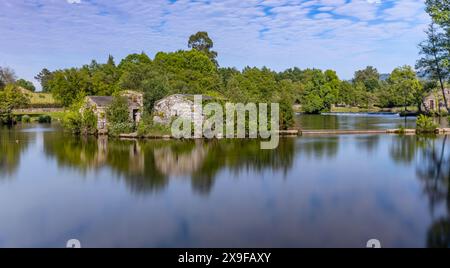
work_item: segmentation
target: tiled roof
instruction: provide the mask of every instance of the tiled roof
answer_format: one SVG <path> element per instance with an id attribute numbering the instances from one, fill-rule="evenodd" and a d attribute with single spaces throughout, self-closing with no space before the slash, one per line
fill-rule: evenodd
<path id="1" fill-rule="evenodd" d="M 88 96 L 89 99 L 93 102 L 99 107 L 105 107 L 109 105 L 113 100 L 113 97 L 111 96 Z"/>

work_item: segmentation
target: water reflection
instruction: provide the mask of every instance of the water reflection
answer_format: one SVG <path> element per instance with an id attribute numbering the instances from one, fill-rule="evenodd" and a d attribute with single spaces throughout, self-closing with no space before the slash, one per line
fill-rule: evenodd
<path id="1" fill-rule="evenodd" d="M 17 129 L 5 127 L 0 126 L 0 178 L 11 178 L 19 167 L 21 155 L 27 148 L 30 140 L 30 136 L 35 135 L 21 131 L 17 131 Z"/>
<path id="2" fill-rule="evenodd" d="M 422 146 L 422 163 L 417 168 L 418 177 L 422 183 L 424 192 L 427 196 L 429 200 L 431 216 L 434 220 L 428 232 L 427 245 L 429 247 L 450 247 L 450 185 L 449 181 L 450 175 L 450 156 L 449 151 L 446 145 L 448 138 L 446 135 L 445 137 L 438 141 L 434 142 L 428 139 L 426 146 Z M 437 211 L 441 205 L 444 209 L 444 212 L 439 215 Z"/>
<path id="3" fill-rule="evenodd" d="M 85 173 L 92 170 L 98 170 L 104 167 L 108 167 L 115 172 L 118 178 L 123 178 L 133 192 L 149 192 L 162 189 L 166 186 L 170 178 L 179 177 L 188 177 L 191 181 L 193 189 L 199 193 L 205 194 L 209 193 L 213 185 L 216 174 L 225 168 L 237 172 L 243 169 L 251 169 L 258 171 L 270 169 L 287 171 L 292 165 L 295 152 L 295 139 L 281 139 L 279 147 L 275 150 L 260 150 L 260 142 L 256 140 L 217 140 L 205 141 L 201 140 L 189 141 L 178 141 L 174 140 L 168 141 L 153 140 L 147 141 L 124 141 L 102 137 L 98 139 L 90 137 L 77 138 L 58 132 L 44 133 L 44 151 L 47 157 L 55 158 L 60 168 L 73 168 Z"/>
<path id="4" fill-rule="evenodd" d="M 331 159 L 337 155 L 339 147 L 339 143 L 340 137 L 338 136 L 323 136 L 319 137 L 313 137 L 306 139 L 301 139 L 297 146 L 297 150 L 309 158 L 312 158 L 317 160 L 324 159 Z"/>
<path id="5" fill-rule="evenodd" d="M 326 129 L 357 130 L 380 129 L 398 128 L 400 126 L 407 128 L 415 128 L 416 117 L 401 117 L 396 114 L 382 114 L 384 115 L 376 114 L 348 114 L 344 113 L 342 114 L 335 114 L 313 115 L 302 114 L 296 116 L 296 121 L 300 128 L 306 130 L 315 129 L 313 130 Z M 446 124 L 445 120 L 442 120 L 441 124 Z"/>
<path id="6" fill-rule="evenodd" d="M 385 247 L 448 247 L 450 239 L 450 192 L 449 188 L 450 168 L 450 137 L 399 136 L 395 135 L 339 135 L 282 139 L 277 150 L 261 150 L 258 140 L 164 141 L 125 141 L 103 138 L 77 138 L 58 131 L 24 130 L 26 129 L 0 130 L 1 159 L 0 178 L 15 178 L 7 183 L 0 183 L 0 246 L 60 246 L 69 238 L 78 237 L 89 246 L 200 247 L 204 246 L 237 247 L 279 246 L 284 247 L 315 246 L 320 247 L 363 246 L 368 238 L 379 237 Z"/>
<path id="7" fill-rule="evenodd" d="M 376 150 L 379 145 L 380 139 L 380 135 L 366 135 L 368 136 L 363 135 L 361 136 L 356 136 L 355 139 L 358 145 L 358 147 L 362 148 L 365 151 L 370 153 L 376 151 Z"/>
<path id="8" fill-rule="evenodd" d="M 436 138 L 437 137 L 433 135 L 429 136 L 418 136 L 414 135 L 412 136 L 394 135 L 390 147 L 390 154 L 392 158 L 396 163 L 409 164 L 413 163 L 417 156 L 417 153 L 424 149 L 427 146 L 433 143 Z"/>

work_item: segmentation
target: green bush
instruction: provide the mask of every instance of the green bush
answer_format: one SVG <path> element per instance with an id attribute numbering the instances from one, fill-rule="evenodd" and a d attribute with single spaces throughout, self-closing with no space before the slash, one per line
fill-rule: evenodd
<path id="1" fill-rule="evenodd" d="M 21 122 L 22 120 L 23 115 L 19 114 L 20 115 L 16 115 L 15 118 L 15 122 Z"/>
<path id="2" fill-rule="evenodd" d="M 114 124 L 109 124 L 108 129 L 108 134 L 112 136 L 118 136 L 121 134 L 131 133 L 134 131 L 135 127 L 133 123 L 116 123 Z"/>
<path id="3" fill-rule="evenodd" d="M 286 101 L 282 100 L 280 103 L 280 117 L 279 121 L 280 127 L 281 130 L 285 130 L 289 129 L 294 126 L 295 123 L 294 118 L 294 112 L 292 108 L 292 104 Z"/>
<path id="4" fill-rule="evenodd" d="M 135 131 L 135 127 L 134 123 L 130 119 L 127 98 L 119 96 L 115 96 L 111 104 L 107 110 L 108 130 L 108 134 L 112 136 L 118 136 L 119 134 L 130 133 Z"/>
<path id="5" fill-rule="evenodd" d="M 81 133 L 85 135 L 96 135 L 98 130 L 97 127 L 98 119 L 92 108 L 89 108 L 84 110 L 81 119 Z"/>
<path id="6" fill-rule="evenodd" d="M 437 126 L 434 122 L 432 117 L 428 117 L 424 115 L 419 115 L 416 122 L 416 131 L 419 133 L 433 133 L 436 131 L 437 127 Z"/>
<path id="7" fill-rule="evenodd" d="M 130 122 L 128 106 L 128 102 L 126 98 L 124 97 L 119 96 L 115 96 L 110 106 L 108 107 L 107 112 L 107 116 L 108 122 L 112 124 L 117 123 L 126 123 Z"/>
<path id="8" fill-rule="evenodd" d="M 23 115 L 21 119 L 21 122 L 24 123 L 30 123 L 31 121 L 31 119 L 29 115 Z"/>
<path id="9" fill-rule="evenodd" d="M 84 109 L 83 113 L 80 113 L 81 102 L 72 106 L 68 112 L 67 112 L 62 120 L 62 123 L 65 130 L 70 132 L 74 134 L 93 135 L 97 135 L 97 117 L 91 108 Z"/>
<path id="10" fill-rule="evenodd" d="M 38 122 L 41 123 L 48 123 L 48 124 L 52 122 L 52 120 L 51 116 L 47 115 L 40 115 L 38 118 Z"/>
<path id="11" fill-rule="evenodd" d="M 164 125 L 156 123 L 154 123 L 151 116 L 147 114 L 145 114 L 142 119 L 139 123 L 137 127 L 137 134 L 140 136 L 147 136 L 145 135 L 154 136 L 171 135 L 171 129 L 170 124 L 168 125 Z"/>
<path id="12" fill-rule="evenodd" d="M 68 131 L 74 134 L 80 134 L 82 125 L 81 114 L 75 109 L 73 108 L 67 112 L 64 116 L 62 120 L 62 124 L 64 128 L 64 130 Z"/>

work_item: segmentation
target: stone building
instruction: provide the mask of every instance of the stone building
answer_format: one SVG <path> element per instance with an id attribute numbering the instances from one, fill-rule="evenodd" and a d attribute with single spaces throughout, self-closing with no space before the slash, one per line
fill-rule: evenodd
<path id="1" fill-rule="evenodd" d="M 200 107 L 196 107 L 196 105 L 194 101 L 195 95 L 185 94 L 175 94 L 166 97 L 156 102 L 154 106 L 154 116 L 153 121 L 158 123 L 167 125 L 170 124 L 173 118 L 183 118 L 190 119 L 195 122 L 194 112 L 196 108 L 200 109 Z M 208 96 L 202 95 L 202 101 L 213 99 Z M 203 115 L 201 115 L 199 125 L 203 120 Z"/>
<path id="2" fill-rule="evenodd" d="M 113 96 L 87 96 L 85 100 L 85 106 L 81 109 L 92 108 L 98 119 L 97 122 L 97 127 L 99 134 L 107 134 L 107 125 L 108 123 L 106 114 L 109 106 L 113 100 Z M 142 114 L 143 110 L 143 94 L 138 92 L 132 91 L 124 91 L 119 94 L 123 97 L 127 98 L 128 102 L 129 112 L 130 119 L 137 124 L 141 119 Z"/>
<path id="3" fill-rule="evenodd" d="M 432 112 L 433 111 L 435 112 L 444 111 L 446 108 L 443 95 L 441 90 L 435 90 L 425 97 L 424 100 L 422 107 L 423 109 L 424 110 Z M 443 89 L 444 90 L 448 105 L 450 108 L 450 88 Z"/>

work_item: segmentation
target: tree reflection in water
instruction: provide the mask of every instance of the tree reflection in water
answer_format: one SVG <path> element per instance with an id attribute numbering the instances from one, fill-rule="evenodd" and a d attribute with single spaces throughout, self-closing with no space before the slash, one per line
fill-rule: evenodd
<path id="1" fill-rule="evenodd" d="M 448 137 L 445 136 L 441 139 L 428 139 L 425 146 L 421 146 L 422 155 L 421 162 L 417 169 L 417 175 L 422 182 L 424 191 L 428 197 L 430 202 L 430 211 L 432 214 L 432 218 L 435 219 L 428 231 L 427 238 L 427 247 L 450 247 L 450 186 L 449 182 L 450 174 L 450 155 L 446 146 Z M 444 216 L 435 217 L 435 211 L 440 205 L 444 205 L 446 212 Z"/>
<path id="2" fill-rule="evenodd" d="M 48 156 L 56 159 L 60 167 L 67 167 L 74 168 L 84 173 L 106 167 L 113 171 L 119 179 L 123 179 L 128 187 L 135 193 L 146 193 L 163 189 L 171 178 L 178 178 L 189 177 L 193 190 L 201 194 L 207 194 L 211 191 L 218 172 L 225 168 L 236 171 L 236 172 L 244 168 L 258 170 L 268 169 L 281 170 L 287 171 L 292 165 L 295 152 L 295 139 L 281 139 L 279 147 L 275 150 L 260 150 L 260 140 L 207 140 L 185 141 L 174 140 L 124 141 L 103 137 L 99 138 L 86 137 L 78 138 L 58 132 L 44 133 L 44 152 Z"/>
<path id="3" fill-rule="evenodd" d="M 11 177 L 16 171 L 19 166 L 20 162 L 20 158 L 23 151 L 25 151 L 28 146 L 30 138 L 29 135 L 36 135 L 33 133 L 27 133 L 20 131 L 14 128 L 9 128 L 5 126 L 0 126 L 0 175 L 0 179 L 7 177 Z"/>

